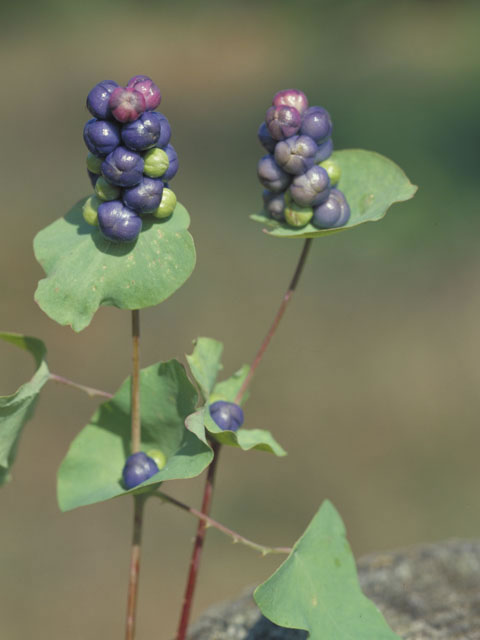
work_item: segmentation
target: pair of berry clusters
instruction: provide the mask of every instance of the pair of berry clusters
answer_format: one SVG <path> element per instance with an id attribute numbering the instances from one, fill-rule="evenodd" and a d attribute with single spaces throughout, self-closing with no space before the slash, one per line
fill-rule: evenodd
<path id="1" fill-rule="evenodd" d="M 103 235 L 113 242 L 133 242 L 142 229 L 142 216 L 150 214 L 159 219 L 168 218 L 176 207 L 176 195 L 168 187 L 168 183 L 175 175 L 178 169 L 178 158 L 174 147 L 170 144 L 171 128 L 166 117 L 155 110 L 161 102 L 160 90 L 148 76 L 138 75 L 130 79 L 125 88 L 110 80 L 101 81 L 88 93 L 87 108 L 94 117 L 86 123 L 83 134 L 85 143 L 89 151 L 87 158 L 87 170 L 96 193 L 85 202 L 82 215 L 89 224 L 98 225 Z"/>
<path id="2" fill-rule="evenodd" d="M 320 229 L 339 227 L 345 225 L 350 216 L 350 209 L 343 193 L 335 188 L 340 178 L 340 166 L 330 157 L 333 150 L 331 135 L 333 126 L 329 113 L 321 106 L 309 107 L 306 95 L 298 89 L 279 91 L 273 98 L 272 106 L 267 110 L 265 122 L 260 125 L 258 135 L 261 144 L 269 152 L 258 162 L 258 177 L 265 189 L 263 193 L 264 208 L 269 216 L 292 227 L 302 227 L 309 223 Z"/>

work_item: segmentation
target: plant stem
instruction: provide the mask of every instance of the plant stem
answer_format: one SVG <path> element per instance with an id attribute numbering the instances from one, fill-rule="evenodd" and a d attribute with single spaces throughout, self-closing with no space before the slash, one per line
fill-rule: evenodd
<path id="1" fill-rule="evenodd" d="M 136 453 L 140 450 L 141 436 L 140 401 L 140 380 L 139 351 L 140 329 L 140 321 L 139 310 L 132 310 L 132 366 L 133 364 L 131 383 L 131 445 L 132 453 Z"/>
<path id="2" fill-rule="evenodd" d="M 192 554 L 187 582 L 179 624 L 176 637 L 176 640 L 185 640 L 191 611 L 196 583 L 207 525 L 205 520 L 201 519 L 198 524 L 196 537 Z M 215 475 L 216 468 L 218 461 L 220 446 L 219 442 L 211 441 L 214 456 L 212 462 L 208 468 L 201 509 L 201 513 L 205 516 L 208 516 L 211 506 Z"/>
<path id="3" fill-rule="evenodd" d="M 130 570 L 128 591 L 126 629 L 125 640 L 134 640 L 135 636 L 136 616 L 137 600 L 140 568 L 141 542 L 145 496 L 137 495 L 134 498 L 134 524 L 131 551 Z"/>
<path id="4" fill-rule="evenodd" d="M 134 518 L 128 591 L 126 629 L 125 640 L 135 640 L 135 632 L 138 586 L 140 569 L 141 541 L 145 495 L 134 495 Z M 141 436 L 140 393 L 140 368 L 139 353 L 140 323 L 139 310 L 132 310 L 132 366 L 131 389 L 131 449 L 133 454 L 140 450 Z"/>
<path id="5" fill-rule="evenodd" d="M 151 495 L 178 507 L 188 512 L 205 523 L 206 527 L 214 527 L 226 535 L 232 538 L 234 543 L 240 543 L 255 550 L 260 552 L 264 556 L 271 554 L 289 554 L 293 550 L 289 547 L 271 547 L 259 544 L 252 541 L 241 535 L 198 510 L 158 490 Z"/>
<path id="6" fill-rule="evenodd" d="M 91 397 L 98 396 L 104 397 L 110 399 L 113 397 L 113 394 L 100 390 L 77 383 L 66 378 L 50 372 L 49 376 L 49 380 L 69 386 L 85 392 Z"/>
<path id="7" fill-rule="evenodd" d="M 189 574 L 180 621 L 177 633 L 176 640 L 185 640 L 199 566 L 208 517 L 210 512 L 216 466 L 220 449 L 220 444 L 212 441 L 212 446 L 214 453 L 214 457 L 210 465 L 205 486 L 201 511 L 197 513 L 202 514 L 198 527 L 191 561 Z M 307 238 L 304 244 L 294 274 L 271 326 L 257 353 L 249 372 L 235 398 L 235 403 L 240 403 L 261 360 L 277 328 L 301 276 L 312 242 L 312 238 Z"/>
<path id="8" fill-rule="evenodd" d="M 312 242 L 312 238 L 306 238 L 295 272 L 271 326 L 260 347 L 250 368 L 249 372 L 235 398 L 235 403 L 240 404 L 255 372 L 262 359 L 265 352 L 271 340 L 274 335 L 281 320 L 288 304 L 295 290 L 303 270 Z"/>

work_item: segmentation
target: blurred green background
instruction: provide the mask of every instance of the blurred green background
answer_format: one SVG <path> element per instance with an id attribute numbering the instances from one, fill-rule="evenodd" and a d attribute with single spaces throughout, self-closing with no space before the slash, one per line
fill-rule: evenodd
<path id="1" fill-rule="evenodd" d="M 222 452 L 213 516 L 257 541 L 285 545 L 297 539 L 324 498 L 330 497 L 344 518 L 355 554 L 453 537 L 476 537 L 480 534 L 478 397 L 480 332 L 478 170 L 480 94 L 480 3 L 471 1 L 244 1 L 168 2 L 88 0 L 80 4 L 52 0 L 0 5 L 0 70 L 2 79 L 0 176 L 2 180 L 0 248 L 2 329 L 35 335 L 47 341 L 51 371 L 113 392 L 130 372 L 129 315 L 116 309 L 102 308 L 88 329 L 77 335 L 49 320 L 32 301 L 41 271 L 32 254 L 32 236 L 91 190 L 84 170 L 83 124 L 89 116 L 83 103 L 90 88 L 105 77 L 122 83 L 137 72 L 152 76 L 162 89 L 162 110 L 171 122 L 182 169 L 172 186 L 190 211 L 198 256 L 197 268 L 188 283 L 163 305 L 143 312 L 142 365 L 184 355 L 198 334 L 225 341 L 225 375 L 251 361 L 287 286 L 302 242 L 269 238 L 247 216 L 260 208 L 261 194 L 255 166 L 262 153 L 255 134 L 275 91 L 296 86 L 332 112 L 336 148 L 359 147 L 378 151 L 394 159 L 420 189 L 413 201 L 393 207 L 383 222 L 316 241 L 300 287 L 258 375 L 247 408 L 247 425 L 270 428 L 290 454 L 282 461 L 261 453 Z M 97 402 L 75 391 L 50 385 L 44 390 L 34 421 L 27 425 L 11 484 L 0 490 L 0 610 L 2 638 L 11 640 L 122 638 L 131 534 L 131 503 L 122 499 L 60 515 L 55 500 L 55 473 L 69 443 L 94 410 Z M 171 507 L 152 504 L 147 513 L 137 637 L 173 637 L 196 521 Z M 279 560 L 262 559 L 211 530 L 208 537 L 194 613 L 269 576 Z M 0 390 L 7 395 L 31 374 L 29 357 L 1 343 Z M 204 478 L 164 487 L 176 496 L 198 506 Z"/>

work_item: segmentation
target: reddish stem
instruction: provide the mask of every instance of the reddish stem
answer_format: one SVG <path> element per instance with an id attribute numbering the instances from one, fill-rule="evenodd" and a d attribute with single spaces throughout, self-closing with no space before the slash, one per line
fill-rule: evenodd
<path id="1" fill-rule="evenodd" d="M 127 608 L 126 631 L 125 636 L 126 640 L 134 640 L 135 636 L 136 616 L 137 600 L 139 579 L 141 548 L 141 541 L 143 518 L 143 510 L 145 502 L 144 496 L 138 495 L 134 497 L 134 524 L 131 551 L 130 570 L 128 592 Z"/>
<path id="2" fill-rule="evenodd" d="M 204 520 L 200 520 L 198 524 L 196 536 L 190 564 L 189 573 L 183 603 L 181 615 L 177 632 L 176 640 L 185 640 L 192 606 L 195 588 L 205 536 L 207 524 Z M 212 440 L 211 444 L 214 455 L 213 459 L 208 469 L 202 504 L 201 509 L 201 513 L 208 516 L 210 512 L 214 483 L 215 473 L 219 454 L 220 444 Z"/>
<path id="3" fill-rule="evenodd" d="M 240 404 L 255 372 L 262 359 L 265 352 L 271 340 L 274 335 L 297 285 L 305 264 L 312 242 L 312 238 L 306 238 L 295 272 L 271 326 L 261 345 L 251 366 L 249 372 L 235 398 L 235 403 Z"/>

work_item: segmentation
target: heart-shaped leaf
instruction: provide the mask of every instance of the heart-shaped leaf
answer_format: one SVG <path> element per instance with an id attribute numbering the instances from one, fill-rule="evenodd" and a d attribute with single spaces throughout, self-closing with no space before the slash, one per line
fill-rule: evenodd
<path id="1" fill-rule="evenodd" d="M 129 377 L 122 385 L 113 398 L 99 407 L 88 424 L 73 441 L 58 471 L 58 500 L 60 508 L 65 511 L 137 491 L 137 488 L 126 492 L 122 482 L 122 470 L 130 451 L 131 436 L 130 395 L 131 382 Z M 141 450 L 147 452 L 151 449 L 161 449 L 167 458 L 166 466 L 139 487 L 157 485 L 165 480 L 189 478 L 199 475 L 211 462 L 213 454 L 201 433 L 197 436 L 185 428 L 185 418 L 194 411 L 197 400 L 197 393 L 187 377 L 183 366 L 175 360 L 164 363 L 156 364 L 142 370 L 140 374 L 141 418 L 142 429 Z"/>
<path id="2" fill-rule="evenodd" d="M 341 176 L 338 187 L 344 194 L 351 209 L 351 215 L 347 224 L 339 228 L 327 229 L 318 229 L 310 223 L 300 228 L 295 228 L 271 218 L 264 212 L 249 216 L 254 220 L 265 225 L 265 231 L 270 235 L 287 238 L 314 238 L 350 229 L 365 222 L 376 221 L 382 219 L 392 204 L 412 198 L 417 190 L 416 186 L 411 183 L 401 168 L 389 159 L 377 153 L 359 149 L 335 151 L 331 156 L 341 167 Z"/>
<path id="3" fill-rule="evenodd" d="M 358 580 L 355 562 L 346 538 L 345 526 L 331 502 L 325 501 L 302 536 L 296 543 L 287 559 L 268 580 L 254 591 L 254 599 L 264 615 L 279 626 L 308 631 L 312 640 L 401 640 L 389 627 L 375 604 L 363 595 Z"/>
<path id="4" fill-rule="evenodd" d="M 223 350 L 223 344 L 216 340 L 204 337 L 200 337 L 195 341 L 194 352 L 190 355 L 185 355 L 195 381 L 197 382 L 202 393 L 203 398 L 206 402 L 213 390 L 218 373 L 223 368 L 221 362 L 221 357 Z"/>
<path id="5" fill-rule="evenodd" d="M 0 397 L 0 485 L 9 480 L 9 469 L 13 463 L 15 458 L 21 433 L 25 424 L 33 415 L 40 391 L 49 379 L 49 371 L 45 361 L 46 351 L 45 343 L 38 339 L 18 334 L 4 332 L 0 334 L 1 339 L 27 351 L 33 356 L 35 362 L 36 370 L 31 380 L 23 385 L 12 395 Z"/>
<path id="6" fill-rule="evenodd" d="M 174 214 L 167 220 L 157 222 L 144 217 L 143 229 L 135 243 L 117 244 L 105 239 L 97 227 L 90 226 L 84 221 L 82 213 L 83 199 L 73 207 L 65 217 L 56 221 L 38 233 L 34 241 L 35 256 L 45 271 L 47 277 L 39 282 L 34 298 L 46 314 L 62 325 L 71 325 L 76 332 L 86 328 L 101 305 L 112 305 L 122 309 L 139 309 L 158 304 L 170 296 L 188 279 L 195 265 L 195 251 L 192 237 L 187 230 L 189 225 L 189 214 L 181 204 L 177 204 Z"/>

